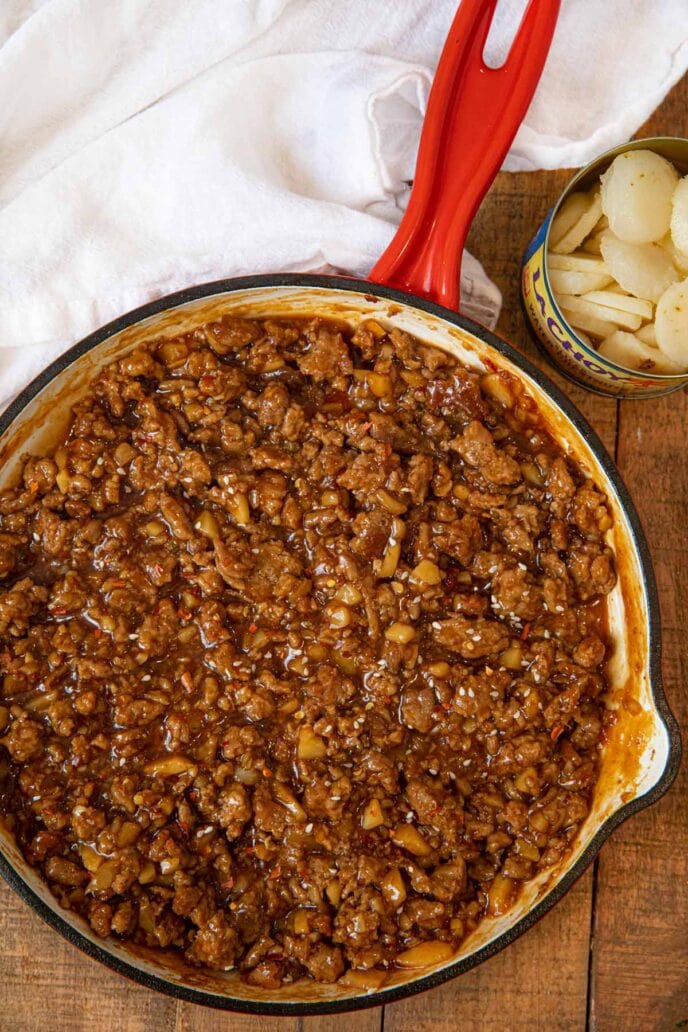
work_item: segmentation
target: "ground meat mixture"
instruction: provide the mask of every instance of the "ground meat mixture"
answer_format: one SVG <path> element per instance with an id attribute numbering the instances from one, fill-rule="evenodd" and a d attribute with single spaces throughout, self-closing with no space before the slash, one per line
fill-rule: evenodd
<path id="1" fill-rule="evenodd" d="M 29 862 L 41 871 L 61 905 L 84 916 L 98 934 L 179 952 L 189 963 L 223 971 L 236 968 L 253 984 L 271 988 L 307 975 L 325 982 L 361 977 L 379 986 L 390 968 L 446 959 L 481 919 L 507 911 L 525 880 L 564 857 L 589 809 L 605 722 L 606 596 L 615 583 L 614 559 L 604 540 L 612 522 L 605 498 L 559 448 L 520 382 L 502 372 L 472 373 L 450 356 L 371 320 L 354 330 L 322 319 L 253 321 L 225 318 L 176 339 L 151 342 L 106 368 L 74 411 L 68 436 L 49 456 L 26 459 L 20 484 L 0 494 L 0 810 Z"/>

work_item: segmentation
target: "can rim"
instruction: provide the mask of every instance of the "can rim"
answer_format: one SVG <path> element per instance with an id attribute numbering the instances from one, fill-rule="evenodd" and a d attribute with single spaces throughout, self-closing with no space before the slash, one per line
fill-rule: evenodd
<path id="1" fill-rule="evenodd" d="M 609 366 L 623 373 L 639 373 L 643 371 L 623 366 L 603 356 L 579 337 L 576 331 L 562 312 L 550 283 L 550 271 L 548 265 L 548 243 L 551 226 L 561 206 L 578 184 L 600 165 L 629 150 L 636 150 L 652 144 L 675 142 L 685 144 L 688 150 L 688 138 L 662 135 L 631 140 L 606 150 L 580 169 L 569 182 L 551 209 L 547 220 L 543 246 L 543 269 L 545 276 L 544 281 L 555 313 L 580 347 L 592 358 L 598 360 L 601 356 Z M 684 373 L 651 373 L 652 379 L 660 381 L 662 386 L 680 388 L 688 379 L 688 370 Z"/>

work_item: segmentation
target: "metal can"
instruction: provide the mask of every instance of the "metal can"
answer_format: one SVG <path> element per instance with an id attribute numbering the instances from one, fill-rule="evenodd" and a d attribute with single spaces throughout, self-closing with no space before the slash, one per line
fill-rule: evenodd
<path id="1" fill-rule="evenodd" d="M 652 137 L 630 142 L 607 151 L 577 173 L 549 213 L 525 252 L 521 272 L 521 296 L 527 319 L 535 342 L 567 377 L 600 394 L 629 398 L 656 397 L 675 391 L 688 384 L 688 373 L 663 375 L 625 368 L 610 361 L 581 339 L 567 321 L 559 308 L 550 282 L 547 260 L 548 242 L 550 226 L 566 198 L 574 191 L 591 189 L 618 154 L 637 149 L 651 150 L 671 161 L 682 176 L 688 172 L 688 139 L 669 137 Z"/>

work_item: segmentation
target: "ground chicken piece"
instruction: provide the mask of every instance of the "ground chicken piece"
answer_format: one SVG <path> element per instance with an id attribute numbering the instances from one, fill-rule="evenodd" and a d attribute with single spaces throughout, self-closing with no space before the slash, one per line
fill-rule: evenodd
<path id="1" fill-rule="evenodd" d="M 611 591 L 616 582 L 616 575 L 610 555 L 605 552 L 601 553 L 593 546 L 585 545 L 571 548 L 567 562 L 567 567 L 575 583 L 578 594 L 582 601 L 588 601 L 596 595 L 606 595 Z"/>
<path id="2" fill-rule="evenodd" d="M 605 645 L 597 634 L 590 634 L 583 639 L 573 651 L 572 656 L 574 662 L 587 669 L 593 669 L 601 664 L 605 657 Z"/>
<path id="3" fill-rule="evenodd" d="M 428 687 L 414 688 L 410 687 L 405 689 L 402 695 L 401 711 L 403 722 L 407 727 L 424 733 L 429 731 L 433 725 L 433 712 L 437 704 L 434 691 Z"/>
<path id="4" fill-rule="evenodd" d="M 24 578 L 15 584 L 9 592 L 0 593 L 0 634 L 7 634 L 17 638 L 26 632 L 33 616 L 38 613 L 47 600 L 48 592 L 46 588 L 35 584 L 28 578 Z"/>
<path id="5" fill-rule="evenodd" d="M 433 472 L 433 459 L 430 455 L 416 454 L 409 459 L 407 479 L 411 500 L 416 504 L 421 504 L 425 501 L 432 478 Z"/>
<path id="6" fill-rule="evenodd" d="M 434 640 L 440 645 L 457 653 L 465 659 L 476 659 L 495 654 L 506 648 L 509 638 L 507 630 L 497 622 L 482 618 L 470 619 L 458 615 L 443 621 L 434 621 L 438 626 L 432 628 Z"/>
<path id="7" fill-rule="evenodd" d="M 89 876 L 85 870 L 73 862 L 60 856 L 53 856 L 45 863 L 45 870 L 47 875 L 50 880 L 64 886 L 71 887 L 81 885 L 89 879 Z"/>
<path id="8" fill-rule="evenodd" d="M 297 363 L 301 372 L 319 382 L 352 373 L 353 367 L 347 343 L 340 332 L 316 320 L 306 332 L 309 343 L 308 349 L 297 357 Z"/>
<path id="9" fill-rule="evenodd" d="M 437 866 L 433 871 L 430 878 L 431 884 L 430 892 L 435 898 L 444 902 L 451 902 L 461 895 L 466 890 L 467 880 L 466 864 L 463 858 L 459 856 L 451 861 Z"/>
<path id="10" fill-rule="evenodd" d="M 277 840 L 281 840 L 286 828 L 286 811 L 273 797 L 267 785 L 259 783 L 253 793 L 253 814 L 256 827 L 270 835 Z"/>
<path id="11" fill-rule="evenodd" d="M 251 492 L 250 499 L 252 507 L 266 513 L 270 517 L 275 517 L 280 514 L 285 496 L 288 489 L 288 481 L 284 475 L 275 471 L 265 471 L 256 477 L 255 486 Z"/>
<path id="12" fill-rule="evenodd" d="M 28 718 L 19 718 L 12 723 L 9 733 L 5 738 L 5 745 L 11 756 L 18 762 L 25 762 L 38 754 L 42 747 L 43 728 L 39 723 Z"/>
<path id="13" fill-rule="evenodd" d="M 167 523 L 173 535 L 180 541 L 188 541 L 193 539 L 195 535 L 192 525 L 182 504 L 170 495 L 164 492 L 160 496 L 160 512 Z"/>
<path id="14" fill-rule="evenodd" d="M 597 539 L 610 527 L 612 523 L 606 503 L 606 499 L 595 487 L 591 482 L 587 482 L 577 490 L 570 507 L 572 521 L 585 537 L 589 539 Z"/>
<path id="15" fill-rule="evenodd" d="M 551 509 L 554 515 L 561 518 L 565 517 L 569 502 L 574 496 L 576 489 L 565 460 L 561 457 L 557 457 L 552 463 L 546 477 L 546 483 L 547 489 L 552 498 Z"/>
<path id="16" fill-rule="evenodd" d="M 284 385 L 277 383 L 272 383 L 267 386 L 257 399 L 255 403 L 255 409 L 259 424 L 263 428 L 279 426 L 282 422 L 288 409 L 290 401 L 289 393 Z"/>
<path id="17" fill-rule="evenodd" d="M 223 828 L 228 839 L 238 838 L 242 832 L 244 824 L 251 818 L 252 811 L 250 801 L 243 785 L 235 784 L 222 789 L 218 797 L 218 821 Z"/>
<path id="18" fill-rule="evenodd" d="M 303 960 L 304 965 L 313 977 L 322 982 L 335 982 L 343 972 L 345 966 L 342 951 L 339 947 L 331 946 L 324 943 L 319 943 L 307 953 Z"/>
<path id="19" fill-rule="evenodd" d="M 15 570 L 18 559 L 18 554 L 22 539 L 17 535 L 5 533 L 0 533 L 0 580 L 6 577 Z"/>
<path id="20" fill-rule="evenodd" d="M 350 546 L 353 552 L 370 560 L 382 557 L 389 538 L 392 521 L 391 515 L 385 512 L 363 511 L 353 520 L 352 527 L 354 534 Z"/>
<path id="21" fill-rule="evenodd" d="M 468 566 L 476 553 L 483 545 L 483 533 L 478 519 L 474 515 L 466 514 L 448 523 L 439 524 L 433 535 L 433 542 L 440 552 L 444 553 L 464 566 Z"/>
<path id="22" fill-rule="evenodd" d="M 374 490 L 381 487 L 385 482 L 387 474 L 377 454 L 363 453 L 356 457 L 350 466 L 337 477 L 337 482 L 340 486 L 366 497 Z"/>
<path id="23" fill-rule="evenodd" d="M 532 579 L 527 570 L 523 570 L 520 566 L 500 570 L 493 579 L 492 586 L 493 607 L 499 615 L 508 615 L 524 621 L 533 621 L 541 614 L 543 606 L 542 589 Z"/>
<path id="24" fill-rule="evenodd" d="M 367 887 L 357 896 L 347 898 L 339 907 L 334 921 L 333 940 L 348 947 L 361 948 L 372 946 L 378 940 L 380 917 L 383 907 L 381 894 L 373 887 Z"/>
<path id="25" fill-rule="evenodd" d="M 234 966 L 240 951 L 240 942 L 236 931 L 228 923 L 224 915 L 218 911 L 210 919 L 205 927 L 199 929 L 187 954 L 190 960 L 198 964 L 206 966 L 213 970 L 228 971 Z"/>
<path id="26" fill-rule="evenodd" d="M 522 479 L 519 465 L 515 460 L 497 448 L 490 432 L 483 424 L 475 420 L 470 423 L 461 436 L 454 439 L 451 443 L 451 447 L 460 454 L 468 465 L 479 470 L 489 483 L 499 485 L 511 485 Z"/>

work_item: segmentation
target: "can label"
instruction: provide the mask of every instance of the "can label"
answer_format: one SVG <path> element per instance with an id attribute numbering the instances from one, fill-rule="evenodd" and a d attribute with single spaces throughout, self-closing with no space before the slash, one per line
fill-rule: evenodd
<path id="1" fill-rule="evenodd" d="M 645 397 L 666 393 L 688 382 L 688 376 L 681 378 L 653 377 L 641 371 L 621 370 L 579 339 L 567 325 L 558 309 L 549 283 L 545 266 L 545 242 L 552 215 L 551 211 L 526 250 L 523 261 L 521 284 L 523 300 L 527 316 L 540 343 L 556 364 L 573 379 L 602 393 L 624 397 L 637 396 Z"/>

